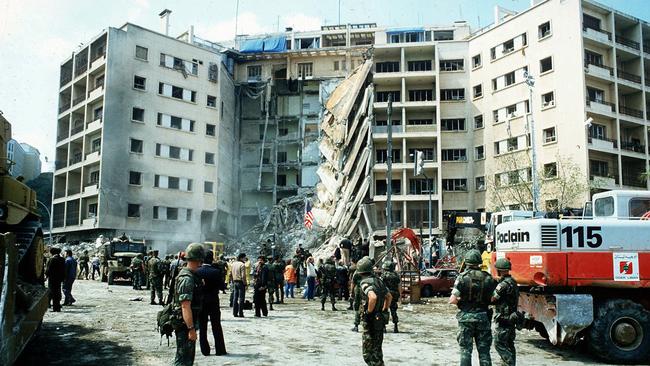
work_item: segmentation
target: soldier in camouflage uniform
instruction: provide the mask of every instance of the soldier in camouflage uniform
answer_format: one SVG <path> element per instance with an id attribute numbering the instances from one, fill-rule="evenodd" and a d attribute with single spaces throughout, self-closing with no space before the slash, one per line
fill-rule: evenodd
<path id="1" fill-rule="evenodd" d="M 361 280 L 359 285 L 362 299 L 362 305 L 359 310 L 363 321 L 362 348 L 363 358 L 367 365 L 372 366 L 384 366 L 382 346 L 385 324 L 382 312 L 387 310 L 392 300 L 392 295 L 381 279 L 374 275 L 372 263 L 368 257 L 364 257 L 358 262 L 357 271 L 361 275 Z"/>
<path id="2" fill-rule="evenodd" d="M 187 266 L 182 268 L 175 280 L 174 297 L 174 310 L 175 314 L 180 314 L 182 321 L 180 327 L 175 330 L 177 350 L 173 366 L 184 366 L 193 365 L 195 354 L 195 347 L 197 336 L 196 329 L 199 325 L 199 314 L 201 310 L 202 298 L 202 283 L 195 273 L 200 267 L 205 256 L 205 252 L 203 246 L 197 243 L 192 243 L 187 247 L 185 259 L 187 260 Z"/>
<path id="3" fill-rule="evenodd" d="M 153 251 L 149 251 L 147 256 L 144 257 L 144 265 L 145 263 L 144 270 L 144 275 L 143 277 L 146 282 L 146 290 L 150 290 L 151 286 L 149 279 L 149 272 L 148 265 L 147 265 L 149 260 L 153 255 Z"/>
<path id="4" fill-rule="evenodd" d="M 517 308 L 518 306 L 519 290 L 516 282 L 510 275 L 511 264 L 509 260 L 505 258 L 501 258 L 496 261 L 495 266 L 498 272 L 499 282 L 494 291 L 492 297 L 492 302 L 496 304 L 496 315 L 494 320 L 496 324 L 494 335 L 494 346 L 502 360 L 502 365 L 512 366 L 516 365 L 516 350 L 514 344 L 516 333 L 516 326 L 518 318 Z"/>
<path id="5" fill-rule="evenodd" d="M 332 311 L 337 311 L 335 304 L 335 293 L 336 271 L 336 267 L 333 258 L 329 257 L 323 265 L 319 268 L 321 273 L 321 280 L 320 284 L 321 290 L 321 310 L 325 310 L 325 305 L 328 295 L 329 295 L 331 302 L 332 307 Z"/>
<path id="6" fill-rule="evenodd" d="M 170 271 L 171 260 L 169 255 L 166 255 L 164 260 L 162 260 L 162 264 L 163 268 L 162 267 L 163 283 L 163 289 L 164 289 L 168 288 L 169 284 L 170 276 L 171 269 Z"/>
<path id="7" fill-rule="evenodd" d="M 350 307 L 347 309 L 352 309 L 355 313 L 354 326 L 351 331 L 358 332 L 358 327 L 360 323 L 360 314 L 359 310 L 361 301 L 361 296 L 360 289 L 359 285 L 361 280 L 361 274 L 357 270 L 357 263 L 354 261 L 349 270 L 350 276 L 351 291 L 350 302 Z"/>
<path id="8" fill-rule="evenodd" d="M 144 269 L 143 266 L 144 263 L 142 259 L 142 254 L 138 254 L 131 262 L 132 278 L 133 289 L 141 290 L 142 282 L 142 274 Z"/>
<path id="9" fill-rule="evenodd" d="M 268 271 L 266 287 L 268 291 L 268 298 L 269 310 L 275 310 L 273 309 L 275 290 L 276 285 L 275 266 L 272 258 L 269 258 L 265 265 Z"/>
<path id="10" fill-rule="evenodd" d="M 147 263 L 148 273 L 151 292 L 151 305 L 156 305 L 155 298 L 156 294 L 158 295 L 159 305 L 164 305 L 162 294 L 163 286 L 163 276 L 162 269 L 163 263 L 158 256 L 158 251 L 154 250 L 152 254 Z"/>
<path id="11" fill-rule="evenodd" d="M 458 305 L 459 311 L 457 315 L 459 329 L 457 338 L 460 348 L 460 366 L 471 366 L 472 348 L 475 341 L 479 356 L 480 366 L 491 366 L 490 349 L 492 341 L 491 326 L 491 312 L 489 308 L 490 300 L 496 285 L 494 279 L 486 272 L 479 270 L 482 262 L 481 255 L 477 250 L 471 250 L 466 253 L 464 262 L 467 268 L 457 277 L 449 300 L 450 304 Z"/>
<path id="12" fill-rule="evenodd" d="M 398 303 L 400 296 L 400 291 L 399 289 L 401 280 L 399 274 L 395 272 L 395 263 L 388 261 L 383 264 L 383 272 L 381 276 L 381 280 L 382 280 L 389 290 L 392 296 L 392 300 L 390 306 L 390 316 L 394 325 L 394 333 L 398 333 L 398 314 L 397 316 Z M 384 313 L 386 326 L 388 324 L 389 318 L 389 312 Z"/>

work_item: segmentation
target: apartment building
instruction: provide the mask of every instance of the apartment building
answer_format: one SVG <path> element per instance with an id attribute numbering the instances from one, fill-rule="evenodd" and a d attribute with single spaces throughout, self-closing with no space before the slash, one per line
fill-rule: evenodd
<path id="1" fill-rule="evenodd" d="M 22 176 L 25 182 L 27 182 L 39 176 L 41 172 L 40 152 L 34 147 L 25 143 L 20 143 L 13 139 L 8 141 L 7 146 L 7 157 L 11 164 L 9 167 L 9 174 L 15 177 Z"/>
<path id="2" fill-rule="evenodd" d="M 235 171 L 238 127 L 234 115 L 233 61 L 222 47 L 196 38 L 191 31 L 176 39 L 129 23 L 120 28 L 109 28 L 75 51 L 61 66 L 56 162 L 53 187 L 53 233 L 65 234 L 68 240 L 93 238 L 100 234 L 110 237 L 124 232 L 135 238 L 145 239 L 150 246 L 170 251 L 186 246 L 187 242 L 211 239 L 236 233 L 238 176 L 231 173 Z"/>

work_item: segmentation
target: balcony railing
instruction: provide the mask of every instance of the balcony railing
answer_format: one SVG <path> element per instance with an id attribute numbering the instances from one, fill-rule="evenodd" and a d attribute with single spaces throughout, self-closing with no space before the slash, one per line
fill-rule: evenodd
<path id="1" fill-rule="evenodd" d="M 96 60 L 100 58 L 105 56 L 105 51 L 100 53 L 99 53 L 95 55 L 92 57 L 91 62 L 92 63 Z"/>
<path id="2" fill-rule="evenodd" d="M 55 161 L 55 169 L 62 169 L 66 167 L 67 167 L 66 161 L 65 160 L 63 161 Z"/>
<path id="3" fill-rule="evenodd" d="M 634 41 L 624 37 L 616 35 L 615 40 L 616 38 L 616 43 L 632 48 L 638 50 L 640 49 L 640 45 L 639 42 Z"/>
<path id="4" fill-rule="evenodd" d="M 86 97 L 85 93 L 84 93 L 73 100 L 73 106 L 74 106 L 82 102 L 86 99 Z"/>
<path id="5" fill-rule="evenodd" d="M 587 106 L 591 106 L 591 103 L 596 103 L 609 106 L 614 113 L 616 110 L 616 105 L 613 103 L 598 99 L 587 97 L 586 100 Z"/>
<path id="6" fill-rule="evenodd" d="M 611 172 L 605 172 L 591 171 L 590 174 L 590 180 L 592 180 L 600 178 L 604 178 L 613 179 L 616 185 L 619 183 L 618 174 L 615 174 Z"/>
<path id="7" fill-rule="evenodd" d="M 635 117 L 638 118 L 643 118 L 644 114 L 642 110 L 635 109 L 619 105 L 619 112 L 622 114 Z"/>
<path id="8" fill-rule="evenodd" d="M 639 153 L 645 153 L 645 145 L 639 143 L 633 142 L 622 141 L 621 144 L 621 148 L 625 150 L 631 151 Z"/>
<path id="9" fill-rule="evenodd" d="M 592 143 L 592 140 L 597 140 L 604 141 L 612 143 L 613 147 L 613 148 L 617 148 L 617 140 L 603 137 L 599 136 L 592 136 L 591 133 L 588 137 L 588 143 Z"/>
<path id="10" fill-rule="evenodd" d="M 57 135 L 57 142 L 59 142 L 69 137 L 69 135 L 65 134 L 61 135 Z"/>
<path id="11" fill-rule="evenodd" d="M 604 65 L 601 63 L 597 63 L 591 60 L 584 60 L 584 64 L 586 68 L 587 67 L 590 65 L 593 65 L 599 68 L 601 68 L 609 71 L 610 75 L 614 76 L 614 69 L 611 67 Z"/>
<path id="12" fill-rule="evenodd" d="M 610 32 L 597 28 L 583 24 L 583 32 L 586 32 L 588 28 L 589 29 L 593 30 L 600 33 L 607 35 L 609 40 L 611 41 L 612 37 L 612 36 L 611 32 Z"/>
<path id="13" fill-rule="evenodd" d="M 79 125 L 81 126 L 74 127 L 71 132 L 71 135 L 74 135 L 82 131 L 83 131 L 84 127 L 83 125 Z"/>
<path id="14" fill-rule="evenodd" d="M 633 82 L 640 84 L 641 84 L 641 76 L 629 73 L 621 70 L 617 70 L 617 76 L 620 78 Z"/>
<path id="15" fill-rule="evenodd" d="M 84 64 L 75 69 L 75 76 L 78 76 L 85 72 L 87 70 L 87 66 L 88 65 Z"/>
<path id="16" fill-rule="evenodd" d="M 623 185 L 628 186 L 644 188 L 647 186 L 647 182 L 643 179 L 641 179 L 640 174 L 634 175 L 636 174 L 623 174 L 623 178 L 622 176 L 623 181 Z"/>
<path id="17" fill-rule="evenodd" d="M 70 108 L 70 101 L 62 103 L 62 104 L 59 108 L 59 113 L 62 113 Z"/>
<path id="18" fill-rule="evenodd" d="M 650 43 L 646 42 L 643 42 L 643 52 L 650 54 Z"/>
<path id="19" fill-rule="evenodd" d="M 69 72 L 63 73 L 61 74 L 60 79 L 60 85 L 62 86 L 66 84 L 72 80 L 72 71 L 70 70 Z"/>

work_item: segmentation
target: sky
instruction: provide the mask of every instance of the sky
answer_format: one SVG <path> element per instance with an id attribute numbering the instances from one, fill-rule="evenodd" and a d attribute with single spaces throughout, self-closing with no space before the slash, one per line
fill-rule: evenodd
<path id="1" fill-rule="evenodd" d="M 160 30 L 159 12 L 166 8 L 172 10 L 170 21 L 170 35 L 178 35 L 194 24 L 196 35 L 207 40 L 218 41 L 232 39 L 235 33 L 237 0 L 209 0 L 189 1 L 167 0 L 49 0 L 0 0 L 0 111 L 12 123 L 14 139 L 39 148 L 44 161 L 48 157 L 49 163 L 43 165 L 44 170 L 53 170 L 57 114 L 59 69 L 61 62 L 79 46 L 109 27 L 119 27 L 128 21 L 155 30 Z M 529 6 L 530 0 L 350 0 L 239 0 L 237 34 L 251 34 L 271 32 L 291 26 L 296 30 L 315 30 L 322 25 L 339 23 L 339 3 L 341 23 L 355 23 L 374 22 L 381 26 L 438 25 L 450 24 L 457 20 L 467 20 L 474 29 L 491 24 L 495 4 L 520 12 Z M 599 0 L 604 4 L 650 22 L 650 0 Z"/>

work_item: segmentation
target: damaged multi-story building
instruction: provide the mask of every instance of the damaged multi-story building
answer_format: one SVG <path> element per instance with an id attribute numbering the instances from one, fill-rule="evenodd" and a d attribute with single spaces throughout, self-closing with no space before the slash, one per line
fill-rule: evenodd
<path id="1" fill-rule="evenodd" d="M 308 32 L 286 31 L 269 34 L 237 37 L 231 49 L 203 40 L 188 32 L 177 39 L 131 25 L 108 32 L 78 51 L 62 65 L 54 211 L 55 233 L 101 228 L 164 232 L 172 227 L 154 213 L 159 194 L 175 202 L 185 202 L 193 218 L 211 213 L 213 234 L 237 235 L 261 220 L 276 202 L 318 185 L 317 193 L 325 211 L 347 223 L 316 222 L 337 229 L 338 234 L 385 236 L 387 190 L 391 187 L 392 225 L 427 230 L 428 198 L 432 193 L 432 227 L 439 230 L 448 211 L 481 211 L 501 207 L 490 194 L 490 186 L 531 180 L 530 166 L 507 172 L 500 162 L 518 154 L 529 154 L 532 140 L 536 141 L 538 168 L 548 173 L 543 179 L 553 180 L 562 158 L 573 162 L 587 184 L 596 189 L 647 189 L 649 163 L 647 118 L 649 110 L 650 24 L 590 0 L 535 0 L 527 10 L 517 13 L 496 7 L 493 25 L 474 31 L 463 21 L 443 26 L 384 27 L 373 24 L 334 25 Z M 167 186 L 177 166 L 188 167 L 181 175 L 185 189 L 160 190 L 155 175 L 166 176 Z M 179 158 L 159 159 L 156 144 L 174 146 L 174 156 L 187 156 L 192 145 L 195 163 L 180 163 Z M 141 188 L 117 174 L 115 169 L 131 170 L 144 172 Z M 413 151 L 423 152 L 426 177 L 414 176 Z M 387 183 L 388 128 L 392 134 L 392 181 Z M 348 130 L 334 137 L 325 128 L 334 120 Z M 144 157 L 128 152 L 133 139 L 142 141 Z M 219 81 L 210 81 L 210 62 L 217 64 Z M 129 217 L 131 204 L 140 205 L 140 219 Z M 160 114 L 171 114 L 170 126 L 160 126 Z M 139 46 L 149 49 L 150 63 L 142 61 Z M 542 196 L 541 208 L 554 205 L 554 197 Z M 333 92 L 345 107 L 328 103 Z M 166 47 L 139 45 L 140 40 L 156 44 L 156 40 Z M 389 95 L 393 101 L 390 124 L 387 112 Z M 105 66 L 95 64 L 103 59 L 101 49 L 107 50 Z M 109 133 L 112 124 L 119 125 L 120 134 Z M 527 84 L 526 75 L 535 78 L 532 90 Z M 536 133 L 531 137 L 530 121 L 533 116 Z M 182 131 L 189 123 L 194 122 L 195 131 Z M 130 106 L 131 95 L 142 103 Z M 365 227 L 361 232 L 351 230 L 356 224 Z M 131 36 L 131 44 L 117 41 Z M 119 75 L 120 84 L 108 82 Z M 216 164 L 206 163 L 210 153 Z M 210 127 L 215 136 L 204 136 Z M 172 56 L 167 67 L 163 57 Z M 355 91 L 335 89 L 342 85 Z M 166 98 L 168 84 L 172 99 Z M 145 94 L 138 88 L 145 82 Z M 193 180 L 189 193 L 187 179 Z"/>

